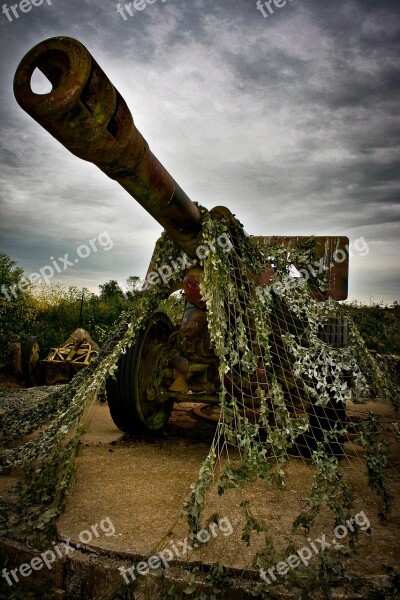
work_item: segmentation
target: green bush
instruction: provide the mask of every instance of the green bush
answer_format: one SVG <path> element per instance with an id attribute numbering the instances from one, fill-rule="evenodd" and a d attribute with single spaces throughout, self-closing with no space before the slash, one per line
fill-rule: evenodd
<path id="1" fill-rule="evenodd" d="M 0 253 L 0 282 L 1 286 L 0 301 L 0 366 L 4 366 L 7 358 L 9 342 L 19 341 L 31 333 L 31 326 L 35 321 L 37 312 L 36 305 L 31 295 L 32 286 L 29 281 L 25 279 L 23 269 L 16 266 L 16 262 L 4 253 Z"/>
<path id="2" fill-rule="evenodd" d="M 400 354 L 400 305 L 397 301 L 391 306 L 386 306 L 382 304 L 368 305 L 363 305 L 357 302 L 353 302 L 344 306 L 347 313 L 349 313 L 365 341 L 368 348 L 381 354 Z"/>

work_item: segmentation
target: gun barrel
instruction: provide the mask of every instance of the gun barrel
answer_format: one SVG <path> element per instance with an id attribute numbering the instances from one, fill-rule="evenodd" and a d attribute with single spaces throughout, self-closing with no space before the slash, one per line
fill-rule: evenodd
<path id="1" fill-rule="evenodd" d="M 188 254 L 194 256 L 197 245 L 197 239 L 201 226 L 201 214 L 198 208 L 189 198 L 150 150 L 148 144 L 136 127 L 125 101 L 93 58 L 85 46 L 75 39 L 66 37 L 55 37 L 41 42 L 29 51 L 19 64 L 14 79 L 14 94 L 19 105 L 34 119 L 76 156 L 93 163 L 112 179 L 116 180 L 134 198 L 159 222 L 173 240 Z M 40 95 L 33 92 L 31 86 L 32 75 L 37 67 L 53 85 L 50 93 Z"/>

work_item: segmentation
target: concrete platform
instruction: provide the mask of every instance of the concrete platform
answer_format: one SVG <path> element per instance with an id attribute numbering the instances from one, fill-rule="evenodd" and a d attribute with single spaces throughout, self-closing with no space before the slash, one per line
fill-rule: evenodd
<path id="1" fill-rule="evenodd" d="M 39 571 L 20 583 L 38 588 L 47 579 L 59 595 L 71 598 L 99 599 L 107 596 L 116 585 L 125 583 L 118 567 L 128 568 L 151 555 L 174 546 L 182 549 L 188 531 L 181 511 L 192 481 L 196 480 L 199 469 L 209 450 L 216 426 L 193 415 L 193 405 L 178 405 L 175 409 L 166 433 L 153 440 L 144 436 L 133 439 L 127 438 L 113 425 L 107 406 L 95 403 L 88 412 L 81 453 L 77 460 L 76 481 L 65 512 L 58 521 L 59 540 L 67 540 L 76 550 L 57 562 L 57 569 Z M 249 598 L 244 576 L 252 570 L 252 557 L 262 546 L 262 539 L 255 533 L 249 546 L 242 541 L 244 518 L 240 503 L 248 499 L 253 514 L 264 520 L 278 550 L 286 548 L 285 536 L 291 536 L 297 549 L 309 544 L 307 536 L 291 534 L 291 522 L 304 506 L 303 499 L 308 495 L 315 471 L 310 462 L 300 457 L 291 457 L 288 465 L 286 488 L 279 490 L 259 481 L 240 490 L 230 490 L 220 498 L 213 488 L 207 499 L 206 517 L 216 513 L 225 520 L 225 529 L 217 530 L 210 542 L 171 560 L 167 575 L 176 581 L 181 581 L 184 568 L 188 562 L 197 561 L 207 566 L 218 561 L 231 570 L 242 584 L 241 590 L 223 597 L 230 598 Z M 394 499 L 392 512 L 385 523 L 379 521 L 380 502 L 366 484 L 365 463 L 361 457 L 362 449 L 351 440 L 346 443 L 346 456 L 340 461 L 344 479 L 354 487 L 356 500 L 354 514 L 363 512 L 371 524 L 372 534 L 359 531 L 359 553 L 347 564 L 358 580 L 353 597 L 337 588 L 337 598 L 362 598 L 361 585 L 375 589 L 388 579 L 384 564 L 400 570 L 399 536 L 400 532 L 400 460 L 397 443 L 393 440 L 391 423 L 400 420 L 387 403 L 375 402 L 368 405 L 349 405 L 349 415 L 361 416 L 371 410 L 378 416 L 391 444 L 391 458 L 389 471 L 389 489 Z M 334 525 L 330 516 L 323 512 L 309 536 L 311 541 L 323 534 L 332 541 Z M 134 597 L 157 599 L 156 580 L 139 576 L 139 588 Z M 0 556 L 13 556 L 12 564 L 21 564 L 25 549 L 3 539 Z M 231 450 L 230 457 L 235 461 L 235 451 Z M 224 455 L 219 463 L 222 469 L 225 459 Z"/>

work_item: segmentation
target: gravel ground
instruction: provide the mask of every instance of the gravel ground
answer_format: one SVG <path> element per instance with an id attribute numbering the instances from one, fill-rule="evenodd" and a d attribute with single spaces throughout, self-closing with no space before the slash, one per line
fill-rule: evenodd
<path id="1" fill-rule="evenodd" d="M 27 388 L 0 389 L 0 413 L 6 413 L 12 410 L 27 411 L 38 403 L 42 399 L 49 394 L 54 392 L 63 387 L 61 384 L 56 386 L 43 386 Z"/>

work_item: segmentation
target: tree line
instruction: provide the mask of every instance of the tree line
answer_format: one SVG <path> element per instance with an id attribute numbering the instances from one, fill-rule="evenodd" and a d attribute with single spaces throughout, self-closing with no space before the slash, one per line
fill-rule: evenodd
<path id="1" fill-rule="evenodd" d="M 123 311 L 134 307 L 139 277 L 131 276 L 126 280 L 127 290 L 124 292 L 116 280 L 110 280 L 100 285 L 98 295 L 85 288 L 81 289 L 73 285 L 67 288 L 57 283 L 47 285 L 27 284 L 24 271 L 6 253 L 0 253 L 0 286 L 16 289 L 15 293 L 8 298 L 1 292 L 0 297 L 0 365 L 5 366 L 9 342 L 23 341 L 30 336 L 34 335 L 40 338 L 44 346 L 49 348 L 62 344 L 78 326 L 83 326 L 100 346 L 104 343 L 110 330 Z M 391 306 L 376 304 L 367 306 L 357 302 L 346 304 L 345 309 L 354 320 L 366 342 L 368 348 L 382 354 L 400 354 L 400 306 L 397 301 Z M 24 285 L 18 285 L 24 280 Z M 178 313 L 174 316 L 178 319 Z"/>

